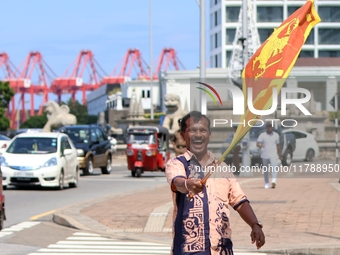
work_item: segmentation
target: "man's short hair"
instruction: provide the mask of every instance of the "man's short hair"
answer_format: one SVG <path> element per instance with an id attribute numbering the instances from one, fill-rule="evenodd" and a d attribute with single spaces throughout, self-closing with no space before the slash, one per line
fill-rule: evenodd
<path id="1" fill-rule="evenodd" d="M 265 125 L 267 128 L 268 126 L 272 127 L 272 123 L 271 122 L 267 122 Z"/>
<path id="2" fill-rule="evenodd" d="M 185 131 L 187 127 L 186 122 L 190 117 L 194 118 L 194 123 L 198 123 L 201 118 L 205 118 L 206 119 L 208 123 L 208 128 L 210 132 L 210 122 L 209 118 L 205 115 L 198 111 L 191 111 L 181 119 L 180 131 L 185 132 Z"/>

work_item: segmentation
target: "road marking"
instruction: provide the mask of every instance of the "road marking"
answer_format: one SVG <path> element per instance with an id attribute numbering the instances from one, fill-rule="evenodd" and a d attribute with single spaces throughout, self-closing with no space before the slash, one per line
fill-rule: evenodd
<path id="1" fill-rule="evenodd" d="M 37 219 L 48 215 L 52 214 L 57 210 L 53 210 L 40 214 L 36 215 L 31 217 L 29 220 L 33 220 L 31 221 L 37 220 Z"/>
<path id="2" fill-rule="evenodd" d="M 63 241 L 58 241 L 57 243 L 49 245 L 45 248 L 40 249 L 33 253 L 27 255 L 56 255 L 54 254 L 63 255 L 76 255 L 74 254 L 96 255 L 100 254 L 107 255 L 109 254 L 114 255 L 160 255 L 169 254 L 171 247 L 167 245 L 157 243 L 145 242 L 140 242 L 124 241 L 106 237 L 95 234 L 83 232 L 76 232 L 71 236 L 67 238 Z"/>
<path id="3" fill-rule="evenodd" d="M 5 236 L 10 235 L 16 232 L 23 231 L 21 230 L 26 229 L 37 225 L 41 223 L 36 221 L 34 222 L 23 222 L 12 226 L 7 228 L 2 229 L 0 233 L 0 238 L 4 237 Z"/>

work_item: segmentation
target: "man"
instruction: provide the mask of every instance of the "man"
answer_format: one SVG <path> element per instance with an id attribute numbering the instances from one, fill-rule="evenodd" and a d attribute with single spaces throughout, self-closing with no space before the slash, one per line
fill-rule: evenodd
<path id="1" fill-rule="evenodd" d="M 271 169 L 275 170 L 275 168 L 277 165 L 278 158 L 282 159 L 281 155 L 281 151 L 279 143 L 280 143 L 279 135 L 275 132 L 274 133 L 272 125 L 269 121 L 267 124 L 266 122 L 266 132 L 261 133 L 257 140 L 257 147 L 261 148 L 261 153 L 262 163 L 264 167 L 267 167 L 267 169 L 263 168 L 265 184 L 266 189 L 270 188 L 268 172 Z M 271 171 L 272 173 L 272 188 L 276 188 L 276 183 L 277 173 L 276 171 Z M 269 166 L 271 167 L 269 170 Z"/>
<path id="2" fill-rule="evenodd" d="M 212 255 L 233 254 L 232 247 L 230 222 L 229 218 L 230 212 L 227 206 L 228 204 L 234 208 L 251 228 L 251 241 L 256 244 L 258 249 L 264 245 L 265 239 L 262 229 L 262 225 L 257 219 L 246 197 L 231 171 L 220 173 L 214 172 L 204 185 L 200 182 L 204 175 L 204 167 L 216 165 L 216 161 L 212 153 L 206 149 L 211 137 L 210 126 L 210 120 L 204 115 L 197 111 L 193 111 L 182 118 L 181 125 L 181 135 L 185 141 L 187 150 L 184 154 L 172 159 L 167 163 L 166 170 L 166 175 L 172 191 L 176 194 L 175 198 L 176 206 L 174 209 L 175 217 L 174 225 L 173 255 Z M 190 193 L 194 196 L 191 200 L 187 198 Z M 221 167 L 226 165 L 222 162 Z"/>

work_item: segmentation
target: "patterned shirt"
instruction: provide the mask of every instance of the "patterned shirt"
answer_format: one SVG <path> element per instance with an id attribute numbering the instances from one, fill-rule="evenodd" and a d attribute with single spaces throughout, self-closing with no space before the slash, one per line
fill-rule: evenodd
<path id="1" fill-rule="evenodd" d="M 223 171 L 220 169 L 227 169 L 227 165 L 223 163 L 220 166 L 209 178 L 202 192 L 194 196 L 192 200 L 188 202 L 187 195 L 177 191 L 173 183 L 174 178 L 198 178 L 202 179 L 206 173 L 207 166 L 211 166 L 216 162 L 213 154 L 208 150 L 209 158 L 205 166 L 201 166 L 193 154 L 188 151 L 183 154 L 169 160 L 166 166 L 166 176 L 173 192 L 174 206 L 174 232 L 173 255 L 226 255 L 233 254 L 231 238 L 231 230 L 229 218 L 230 214 L 228 204 L 236 210 L 243 202 L 248 201 L 245 195 L 234 176 L 230 171 Z"/>

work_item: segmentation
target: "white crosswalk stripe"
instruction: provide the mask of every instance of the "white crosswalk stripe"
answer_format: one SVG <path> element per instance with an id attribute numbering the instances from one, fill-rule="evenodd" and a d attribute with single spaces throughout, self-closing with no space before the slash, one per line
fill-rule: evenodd
<path id="1" fill-rule="evenodd" d="M 13 233 L 21 231 L 25 229 L 30 228 L 39 224 L 41 223 L 39 222 L 33 221 L 30 221 L 26 222 L 22 222 L 20 223 L 7 228 L 2 229 L 0 233 L 0 238 L 13 234 Z"/>
<path id="2" fill-rule="evenodd" d="M 170 246 L 161 244 L 146 242 L 142 242 L 122 241 L 117 239 L 104 237 L 100 236 L 100 235 L 82 232 L 76 232 L 71 236 L 62 241 L 57 242 L 56 244 L 52 244 L 45 248 L 40 249 L 33 253 L 27 255 L 72 255 L 78 254 L 95 255 L 147 255 L 157 255 L 170 254 Z"/>

